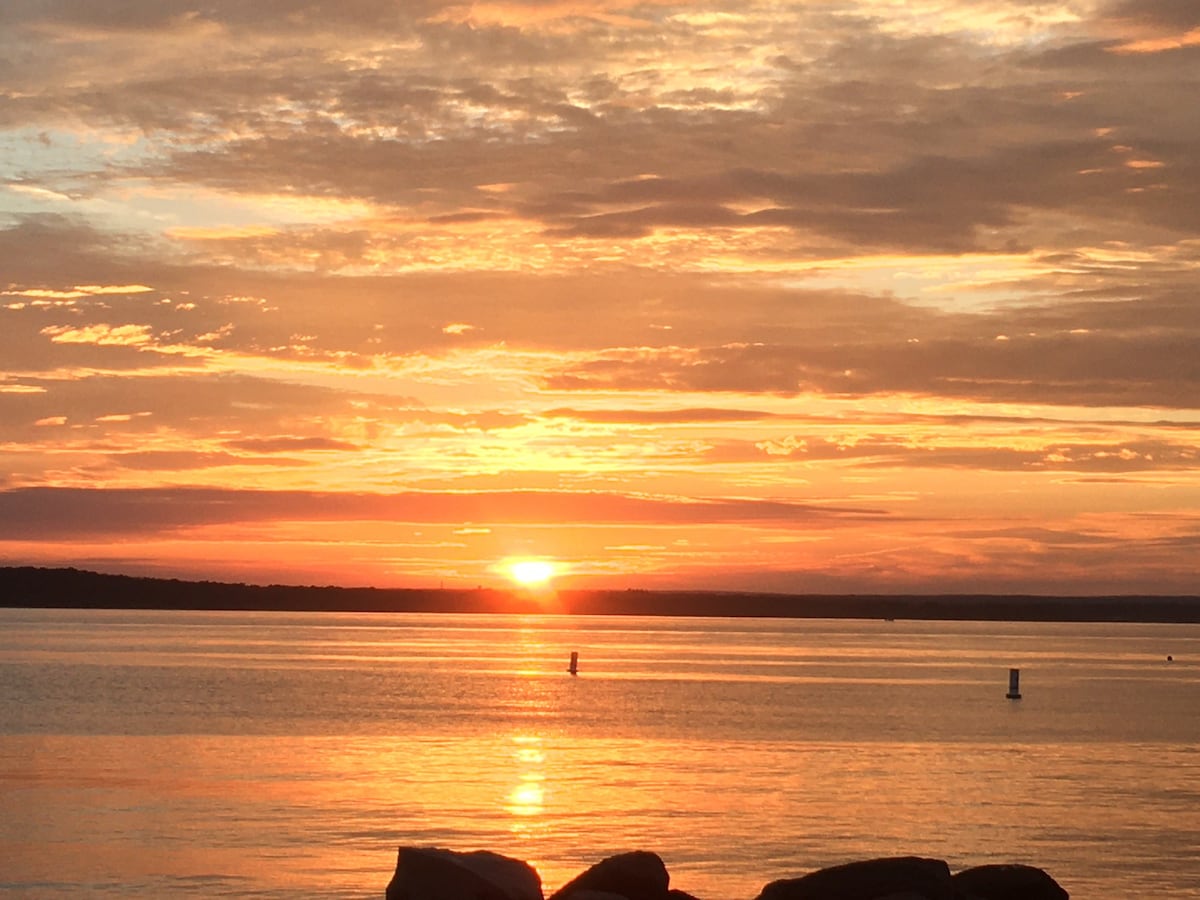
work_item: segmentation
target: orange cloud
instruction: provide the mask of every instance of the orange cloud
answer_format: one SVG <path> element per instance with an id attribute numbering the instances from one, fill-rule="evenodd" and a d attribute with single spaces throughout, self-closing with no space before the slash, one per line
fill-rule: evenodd
<path id="1" fill-rule="evenodd" d="M 41 330 L 42 334 L 49 336 L 52 342 L 66 344 L 92 344 L 102 346 L 133 346 L 137 347 L 149 345 L 153 339 L 150 328 L 143 325 L 127 325 L 113 326 L 106 323 L 76 328 L 68 326 L 49 326 Z"/>

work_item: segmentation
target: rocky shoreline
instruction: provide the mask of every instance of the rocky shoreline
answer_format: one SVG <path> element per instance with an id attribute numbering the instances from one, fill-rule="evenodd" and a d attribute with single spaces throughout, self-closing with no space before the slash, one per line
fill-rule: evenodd
<path id="1" fill-rule="evenodd" d="M 693 895 L 670 886 L 670 876 L 662 859 L 651 851 L 634 851 L 603 859 L 546 898 L 538 872 L 525 861 L 487 851 L 464 852 L 428 847 L 400 847 L 394 875 L 386 888 L 385 900 L 701 900 Z M 984 865 L 952 873 L 946 861 L 912 856 L 864 860 L 815 871 L 797 877 L 773 881 L 764 886 L 755 900 L 1069 900 L 1069 893 L 1042 869 L 1024 864 Z"/>

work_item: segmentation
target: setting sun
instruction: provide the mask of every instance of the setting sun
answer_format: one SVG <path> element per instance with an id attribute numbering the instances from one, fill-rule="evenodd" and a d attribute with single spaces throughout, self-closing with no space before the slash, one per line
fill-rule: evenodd
<path id="1" fill-rule="evenodd" d="M 509 574 L 518 584 L 529 587 L 544 586 L 553 576 L 556 570 L 554 564 L 543 560 L 521 560 L 510 563 L 507 567 Z"/>

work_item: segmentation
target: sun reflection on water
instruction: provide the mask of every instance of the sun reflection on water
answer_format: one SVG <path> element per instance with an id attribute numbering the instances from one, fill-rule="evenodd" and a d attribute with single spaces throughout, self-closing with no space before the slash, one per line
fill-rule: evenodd
<path id="1" fill-rule="evenodd" d="M 541 814 L 544 810 L 544 790 L 540 774 L 522 774 L 520 783 L 510 792 L 509 799 L 508 811 L 516 816 L 533 816 Z"/>
<path id="2" fill-rule="evenodd" d="M 517 764 L 516 782 L 508 793 L 505 809 L 512 817 L 508 826 L 511 833 L 521 838 L 532 838 L 547 833 L 550 825 L 546 817 L 546 758 L 541 735 L 517 734 L 512 737 L 513 748 L 512 757 Z"/>

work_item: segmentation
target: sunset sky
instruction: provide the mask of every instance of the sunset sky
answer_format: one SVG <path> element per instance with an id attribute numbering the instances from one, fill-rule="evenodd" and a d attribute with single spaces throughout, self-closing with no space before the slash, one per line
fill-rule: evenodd
<path id="1" fill-rule="evenodd" d="M 0 7 L 0 562 L 255 582 L 403 586 L 502 585 L 513 560 L 549 561 L 561 586 L 880 592 L 1200 593 L 1200 4 L 1193 0 L 713 0 L 503 0 L 462 4 L 440 0 L 6 0 Z"/>

